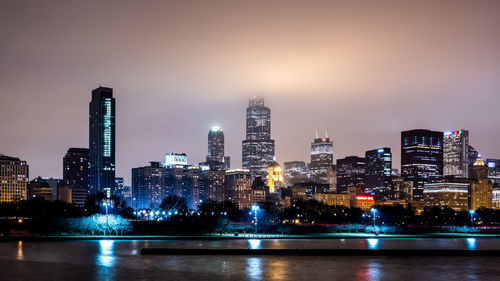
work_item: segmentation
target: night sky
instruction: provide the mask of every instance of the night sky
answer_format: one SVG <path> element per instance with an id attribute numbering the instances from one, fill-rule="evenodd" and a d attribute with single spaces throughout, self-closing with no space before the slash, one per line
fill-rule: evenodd
<path id="1" fill-rule="evenodd" d="M 211 126 L 220 125 L 226 134 L 226 153 L 232 157 L 232 169 L 241 166 L 241 142 L 245 136 L 245 110 L 250 95 L 265 95 L 267 104 L 272 110 L 272 135 L 276 142 L 277 161 L 310 160 L 308 155 L 315 128 L 322 132 L 327 128 L 334 143 L 334 159 L 350 155 L 363 155 L 366 150 L 384 146 L 393 148 L 395 169 L 400 167 L 400 131 L 415 128 L 439 130 L 469 129 L 470 143 L 485 157 L 500 158 L 500 1 L 333 1 L 96 1 L 4 1 L 0 5 L 0 153 L 28 160 L 31 178 L 38 176 L 62 177 L 62 158 L 69 147 L 88 147 L 88 106 L 92 90 L 99 85 L 114 87 L 117 108 L 116 147 L 117 176 L 123 176 L 130 185 L 130 168 L 162 160 L 164 152 L 186 152 L 192 164 L 203 161 L 207 152 L 207 134 Z"/>

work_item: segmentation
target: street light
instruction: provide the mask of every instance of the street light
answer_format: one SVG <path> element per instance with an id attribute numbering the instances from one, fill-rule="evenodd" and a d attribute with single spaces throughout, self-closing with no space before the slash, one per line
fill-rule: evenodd
<path id="1" fill-rule="evenodd" d="M 376 221 L 376 211 L 378 211 L 374 208 L 371 208 L 371 210 L 373 213 L 373 221 L 374 231 L 375 233 Z"/>
<path id="2" fill-rule="evenodd" d="M 254 217 L 255 229 L 255 233 L 257 233 L 257 222 L 258 216 L 257 218 L 257 213 L 259 209 L 259 206 L 257 205 L 253 205 L 251 208 L 253 212 L 254 210 Z"/>
<path id="3" fill-rule="evenodd" d="M 470 210 L 469 211 L 471 222 L 472 226 L 474 224 L 473 221 L 473 217 L 475 213 L 475 210 L 472 209 Z"/>

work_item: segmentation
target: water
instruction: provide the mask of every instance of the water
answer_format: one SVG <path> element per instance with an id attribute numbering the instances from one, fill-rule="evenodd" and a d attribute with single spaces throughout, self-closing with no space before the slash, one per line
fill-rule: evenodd
<path id="1" fill-rule="evenodd" d="M 371 239 L 294 240 L 261 240 L 255 239 L 243 240 L 185 241 L 115 241 L 111 240 L 89 241 L 12 242 L 0 243 L 0 280 L 170 280 L 358 280 L 493 280 L 500 276 L 500 258 L 482 257 L 369 257 L 274 256 L 256 257 L 234 256 L 140 256 L 140 250 L 145 247 L 216 248 L 308 248 L 391 249 L 395 248 L 416 249 L 500 249 L 500 239 L 463 238 L 459 239 Z"/>

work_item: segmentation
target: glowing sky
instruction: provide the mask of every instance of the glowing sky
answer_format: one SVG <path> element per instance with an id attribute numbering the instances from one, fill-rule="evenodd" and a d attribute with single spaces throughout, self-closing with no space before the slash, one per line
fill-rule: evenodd
<path id="1" fill-rule="evenodd" d="M 277 161 L 306 160 L 315 129 L 327 128 L 334 143 L 335 158 L 351 155 L 363 155 L 366 150 L 384 146 L 392 147 L 395 168 L 399 168 L 401 130 L 417 128 L 440 130 L 469 129 L 471 145 L 487 157 L 500 158 L 500 1 L 378 1 L 104 1 L 6 1 L 0 6 L 0 153 L 20 157 L 30 163 L 30 178 L 40 176 L 62 177 L 62 158 L 68 147 L 88 147 L 88 104 L 91 90 L 100 84 L 114 88 L 117 108 L 117 176 L 124 176 L 129 185 L 130 168 L 161 160 L 165 152 L 185 152 L 193 164 L 205 160 L 208 129 L 215 125 L 222 126 L 226 136 L 226 151 L 232 158 L 233 169 L 241 166 L 241 144 L 245 130 L 245 111 L 248 96 L 257 94 L 266 96 L 266 103 L 272 110 L 272 134 L 277 144 Z"/>

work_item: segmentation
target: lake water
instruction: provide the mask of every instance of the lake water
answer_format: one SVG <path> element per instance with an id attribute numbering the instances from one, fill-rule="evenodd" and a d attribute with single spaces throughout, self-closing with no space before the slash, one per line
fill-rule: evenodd
<path id="1" fill-rule="evenodd" d="M 256 239 L 244 240 L 182 241 L 145 241 L 125 240 L 24 242 L 8 242 L 0 243 L 0 280 L 241 280 L 441 280 L 494 280 L 500 278 L 500 258 L 493 257 L 403 257 L 283 256 L 248 257 L 244 256 L 140 256 L 140 250 L 146 247 L 217 248 L 297 248 L 392 249 L 396 248 L 415 249 L 500 249 L 500 239 L 476 238 L 444 239 L 374 239 L 287 240 L 260 240 Z"/>

